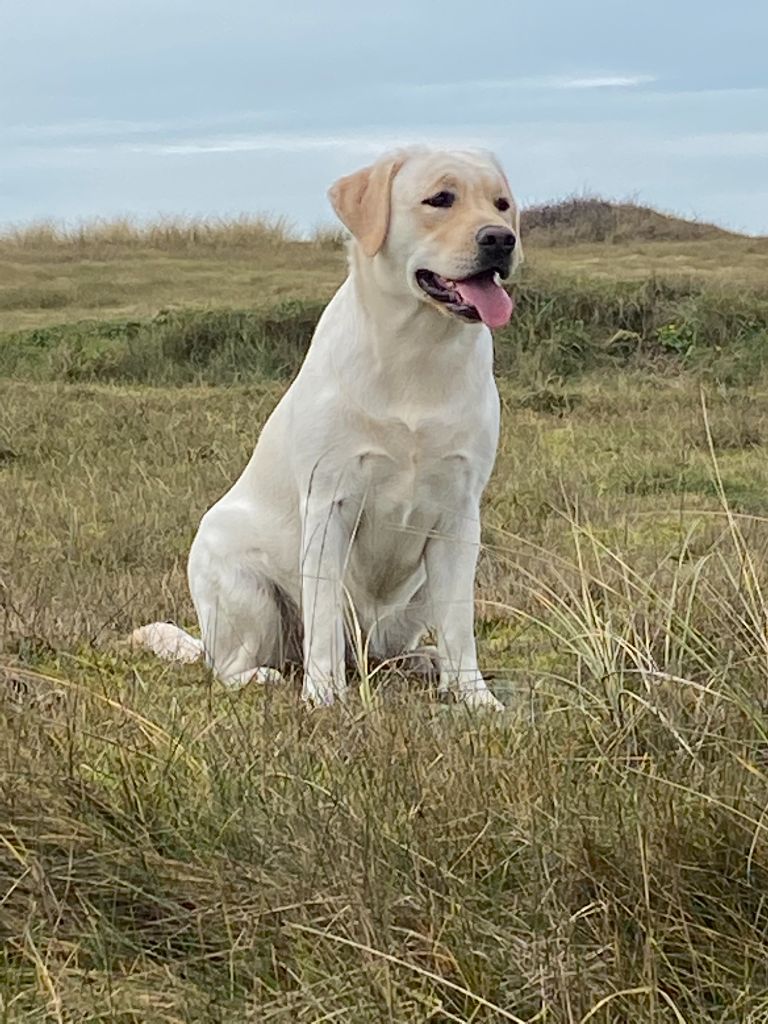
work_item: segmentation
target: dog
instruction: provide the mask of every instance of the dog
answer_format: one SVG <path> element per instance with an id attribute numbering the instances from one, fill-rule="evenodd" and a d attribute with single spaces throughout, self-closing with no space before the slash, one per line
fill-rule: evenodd
<path id="1" fill-rule="evenodd" d="M 363 638 L 369 656 L 384 661 L 417 652 L 426 633 L 435 635 L 439 693 L 451 693 L 471 707 L 501 709 L 478 668 L 474 630 L 474 582 L 480 543 L 480 500 L 494 465 L 499 429 L 499 399 L 493 375 L 492 330 L 507 324 L 515 304 L 502 285 L 522 260 L 518 208 L 499 162 L 487 152 L 419 149 L 397 151 L 336 182 L 328 192 L 332 207 L 350 234 L 348 276 L 321 316 L 300 371 L 265 424 L 247 467 L 228 492 L 203 516 L 188 559 L 188 578 L 202 636 L 198 640 L 171 623 L 154 623 L 134 631 L 134 643 L 181 662 L 204 658 L 222 683 L 237 688 L 253 680 L 277 681 L 286 663 L 303 663 L 303 699 L 313 705 L 328 705 L 344 697 L 353 635 Z"/>

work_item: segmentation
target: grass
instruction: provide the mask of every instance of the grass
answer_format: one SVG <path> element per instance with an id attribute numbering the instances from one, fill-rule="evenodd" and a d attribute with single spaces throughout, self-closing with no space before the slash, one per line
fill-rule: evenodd
<path id="1" fill-rule="evenodd" d="M 168 221 L 142 226 L 123 221 L 89 224 L 67 230 L 54 224 L 35 225 L 0 237 L 0 332 L 97 319 L 148 319 L 160 309 L 270 308 L 277 303 L 295 301 L 325 303 L 345 275 L 345 260 L 338 231 L 319 228 L 309 243 L 299 241 L 284 222 L 243 218 L 232 221 Z M 545 277 L 555 272 L 569 280 L 642 281 L 653 275 L 689 284 L 698 283 L 718 291 L 764 290 L 768 272 L 768 239 L 722 234 L 711 237 L 692 230 L 666 228 L 662 239 L 644 229 L 630 238 L 622 225 L 619 245 L 596 240 L 590 205 L 586 204 L 579 220 L 572 214 L 564 224 L 556 213 L 546 228 L 537 228 L 526 251 L 533 271 Z"/>
<path id="2" fill-rule="evenodd" d="M 0 347 L 0 794 L 0 1018 L 5 1022 L 139 1022 L 149 1024 L 269 1022 L 613 1024 L 755 1024 L 768 1020 L 768 835 L 767 579 L 768 425 L 765 292 L 715 283 L 705 272 L 632 281 L 562 271 L 563 249 L 540 248 L 519 290 L 517 325 L 497 345 L 504 434 L 485 509 L 477 607 L 481 659 L 509 710 L 497 719 L 472 718 L 389 671 L 368 679 L 346 708 L 311 714 L 299 706 L 295 684 L 226 695 L 197 667 L 173 667 L 127 650 L 123 637 L 137 623 L 160 617 L 193 624 L 183 564 L 199 516 L 238 474 L 301 352 L 329 282 L 287 300 L 257 302 L 230 274 L 240 259 L 234 243 L 216 254 L 205 237 L 182 256 L 156 234 L 153 248 L 103 257 L 105 267 L 132 261 L 150 278 L 162 259 L 174 260 L 163 304 L 131 317 L 104 308 L 83 324 L 77 306 L 28 311 L 29 322 L 6 321 Z M 51 260 L 75 289 L 90 264 L 75 240 L 7 243 L 32 273 Z M 262 248 L 262 278 L 295 265 L 339 267 L 333 238 L 306 244 L 275 238 Z M 232 289 L 216 308 L 186 308 L 203 259 Z M 616 245 L 614 263 L 629 257 L 627 245 Z"/>
<path id="3" fill-rule="evenodd" d="M 714 225 L 683 218 L 643 206 L 636 202 L 612 202 L 597 196 L 574 195 L 560 201 L 536 205 L 522 210 L 521 225 L 526 237 L 538 245 L 553 245 L 560 246 L 583 242 L 608 243 L 612 245 L 642 241 L 687 242 L 701 240 L 720 241 L 738 236 Z"/>
<path id="4" fill-rule="evenodd" d="M 752 379 L 761 372 L 768 349 L 768 293 L 715 288 L 698 281 L 650 277 L 639 282 L 584 280 L 529 268 L 515 287 L 520 307 L 509 328 L 497 335 L 497 370 L 535 389 L 581 372 L 630 366 L 673 370 L 685 367 L 727 383 Z M 164 309 L 147 318 L 121 319 L 102 318 L 0 332 L 0 374 L 26 379 L 164 384 L 229 384 L 268 377 L 285 379 L 297 372 L 324 303 L 305 299 L 246 308 Z"/>
<path id="5" fill-rule="evenodd" d="M 320 228 L 309 242 L 300 241 L 285 222 L 243 217 L 232 221 L 170 220 L 142 225 L 128 221 L 98 222 L 69 229 L 53 224 L 32 225 L 0 237 L 0 331 L 75 321 L 96 316 L 103 318 L 145 317 L 164 307 L 225 307 L 244 304 L 264 307 L 292 299 L 325 301 L 344 276 L 344 250 L 338 232 Z"/>

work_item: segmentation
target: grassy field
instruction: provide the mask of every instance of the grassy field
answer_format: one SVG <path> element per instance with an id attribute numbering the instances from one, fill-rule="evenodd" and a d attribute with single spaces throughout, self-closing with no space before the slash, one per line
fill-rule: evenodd
<path id="1" fill-rule="evenodd" d="M 66 232 L 46 224 L 0 237 L 0 332 L 87 319 L 139 319 L 154 316 L 159 309 L 194 308 L 268 308 L 285 301 L 324 302 L 343 278 L 346 264 L 339 237 L 331 231 L 319 232 L 310 244 L 298 242 L 286 224 L 247 220 L 205 223 L 176 221 L 142 227 L 123 222 L 98 224 Z M 768 278 L 768 238 L 745 237 L 665 218 L 646 210 L 644 221 L 635 214 L 626 225 L 621 218 L 612 226 L 579 213 L 564 220 L 557 205 L 532 218 L 532 240 L 526 250 L 530 270 L 607 281 L 641 281 L 652 275 L 669 280 L 705 283 L 714 290 L 765 289 Z"/>
<path id="2" fill-rule="evenodd" d="M 198 668 L 168 666 L 127 650 L 123 638 L 134 625 L 158 617 L 193 623 L 183 564 L 199 516 L 241 470 L 262 424 L 301 357 L 318 311 L 344 270 L 337 238 L 294 241 L 279 224 L 134 228 L 119 224 L 64 237 L 46 229 L 0 240 L 0 934 L 0 1022 L 23 1022 L 473 1024 L 507 1021 L 548 1024 L 765 1024 L 768 1020 L 768 517 L 768 309 L 766 241 L 712 233 L 697 238 L 593 240 L 577 229 L 559 245 L 534 229 L 514 323 L 496 339 L 504 436 L 486 506 L 477 605 L 481 658 L 508 710 L 493 720 L 471 717 L 390 671 L 367 677 L 347 707 L 312 714 L 300 707 L 295 686 L 226 695 Z"/>

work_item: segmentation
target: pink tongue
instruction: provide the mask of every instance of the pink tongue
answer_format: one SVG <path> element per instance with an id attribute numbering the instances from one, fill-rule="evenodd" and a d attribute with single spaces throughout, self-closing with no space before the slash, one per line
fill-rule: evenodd
<path id="1" fill-rule="evenodd" d="M 513 301 L 501 285 L 495 283 L 491 276 L 487 277 L 455 281 L 454 286 L 464 302 L 475 307 L 484 323 L 491 328 L 499 328 L 505 326 L 509 321 L 513 311 L 514 305 Z"/>

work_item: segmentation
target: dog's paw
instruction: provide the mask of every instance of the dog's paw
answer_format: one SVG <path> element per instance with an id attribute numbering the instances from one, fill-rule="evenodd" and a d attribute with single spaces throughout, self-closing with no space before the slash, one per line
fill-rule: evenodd
<path id="1" fill-rule="evenodd" d="M 465 706 L 471 710 L 477 710 L 498 712 L 506 710 L 504 704 L 496 698 L 492 692 L 486 687 L 466 691 L 460 695 L 460 700 Z"/>
<path id="2" fill-rule="evenodd" d="M 324 678 L 318 679 L 305 675 L 302 690 L 302 699 L 305 704 L 313 708 L 329 707 L 345 696 L 345 689 L 339 688 L 332 680 Z"/>
<path id="3" fill-rule="evenodd" d="M 257 669 L 254 677 L 254 681 L 267 685 L 277 685 L 285 682 L 285 678 L 279 670 L 268 667 L 262 667 Z"/>
<path id="4" fill-rule="evenodd" d="M 277 669 L 266 667 L 259 667 L 226 677 L 221 677 L 219 680 L 226 689 L 232 692 L 237 692 L 251 683 L 256 683 L 274 685 L 284 682 L 284 677 Z"/>
<path id="5" fill-rule="evenodd" d="M 150 651 L 163 660 L 190 664 L 200 660 L 203 655 L 203 645 L 201 640 L 193 637 L 174 624 L 167 622 L 156 622 L 135 629 L 129 639 L 129 645 L 135 649 L 144 649 Z"/>

